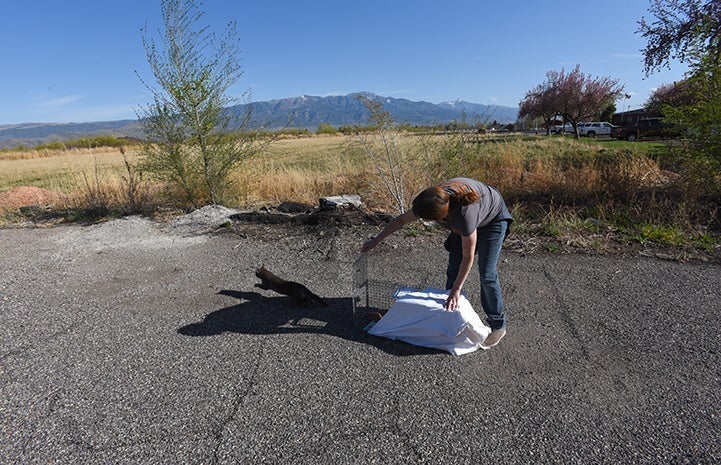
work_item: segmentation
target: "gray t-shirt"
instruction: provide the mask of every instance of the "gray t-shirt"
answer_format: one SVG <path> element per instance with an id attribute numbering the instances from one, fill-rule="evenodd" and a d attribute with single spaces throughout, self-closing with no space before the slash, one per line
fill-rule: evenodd
<path id="1" fill-rule="evenodd" d="M 479 194 L 480 199 L 472 204 L 464 206 L 451 203 L 449 214 L 445 221 L 438 221 L 441 225 L 462 236 L 468 236 L 475 230 L 483 227 L 494 221 L 513 221 L 510 213 L 499 191 L 479 181 L 468 178 L 453 178 L 438 185 L 452 195 L 470 189 Z"/>

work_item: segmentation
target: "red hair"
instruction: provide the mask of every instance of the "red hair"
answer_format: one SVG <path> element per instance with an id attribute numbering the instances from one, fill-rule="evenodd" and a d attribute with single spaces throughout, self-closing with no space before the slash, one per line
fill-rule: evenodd
<path id="1" fill-rule="evenodd" d="M 451 182 L 427 188 L 414 198 L 412 206 L 412 210 L 416 216 L 426 220 L 436 221 L 442 219 L 447 216 L 450 208 L 454 205 L 459 205 L 463 206 L 471 204 L 479 200 L 481 196 L 472 189 L 464 184 L 455 182 Z"/>

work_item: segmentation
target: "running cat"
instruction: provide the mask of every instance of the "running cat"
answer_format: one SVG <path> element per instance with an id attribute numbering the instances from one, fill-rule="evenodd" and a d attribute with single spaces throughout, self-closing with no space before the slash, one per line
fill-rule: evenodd
<path id="1" fill-rule="evenodd" d="M 256 272 L 256 276 L 261 279 L 261 283 L 254 286 L 267 290 L 272 290 L 278 293 L 289 296 L 296 304 L 303 305 L 311 305 L 314 301 L 326 306 L 327 304 L 322 298 L 312 292 L 305 286 L 299 283 L 291 281 L 287 281 L 277 276 L 268 270 L 262 265 Z"/>

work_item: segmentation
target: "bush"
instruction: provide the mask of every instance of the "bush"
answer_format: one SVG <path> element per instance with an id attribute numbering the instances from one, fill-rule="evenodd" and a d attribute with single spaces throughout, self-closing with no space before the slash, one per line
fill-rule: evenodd
<path id="1" fill-rule="evenodd" d="M 325 123 L 321 123 L 318 127 L 316 131 L 316 134 L 327 134 L 334 135 L 338 133 L 339 132 L 336 128 L 329 124 Z"/>

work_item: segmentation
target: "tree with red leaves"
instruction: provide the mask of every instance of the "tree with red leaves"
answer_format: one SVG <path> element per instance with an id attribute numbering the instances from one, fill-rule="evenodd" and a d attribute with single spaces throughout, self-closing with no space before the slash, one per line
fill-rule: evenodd
<path id="1" fill-rule="evenodd" d="M 694 104 L 694 99 L 690 82 L 686 80 L 669 84 L 661 85 L 653 91 L 644 106 L 647 111 L 663 114 L 665 108 L 672 107 L 676 108 Z"/>
<path id="2" fill-rule="evenodd" d="M 611 104 L 623 94 L 624 86 L 620 85 L 618 80 L 607 77 L 600 77 L 594 78 L 581 72 L 579 64 L 568 74 L 563 68 L 560 72 L 554 71 L 547 72 L 546 81 L 527 93 L 525 99 L 519 103 L 521 110 L 519 116 L 542 117 L 548 130 L 552 121 L 556 115 L 560 115 L 565 121 L 572 124 L 575 137 L 578 138 L 578 123 L 588 119 L 596 118 Z"/>
<path id="3" fill-rule="evenodd" d="M 551 127 L 558 114 L 559 103 L 558 94 L 558 88 L 552 82 L 547 80 L 526 93 L 524 100 L 520 102 L 519 118 L 541 118 L 546 129 L 546 134 L 550 135 Z"/>

